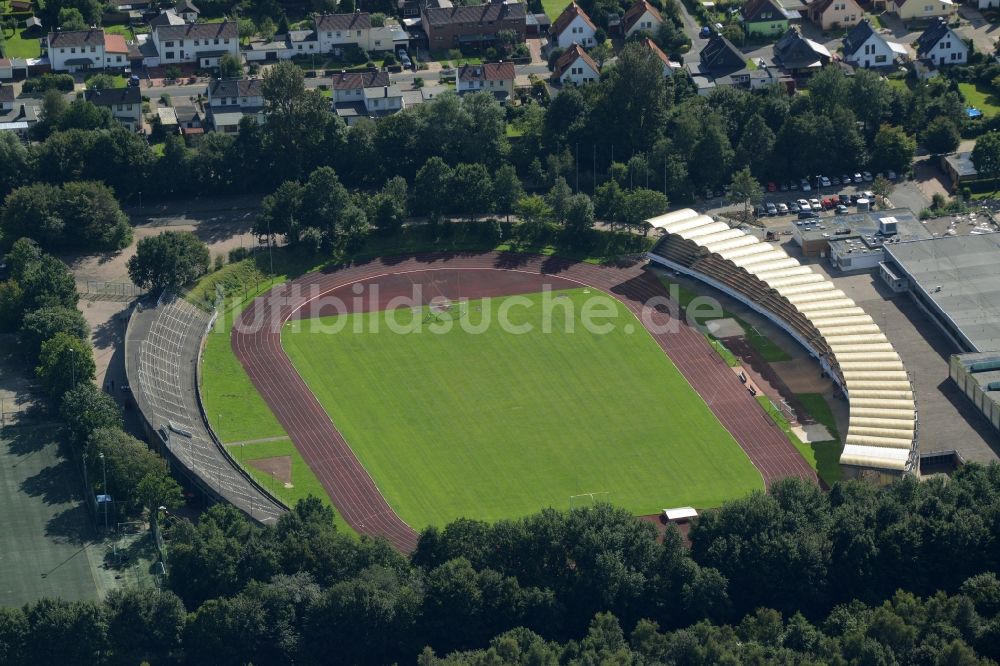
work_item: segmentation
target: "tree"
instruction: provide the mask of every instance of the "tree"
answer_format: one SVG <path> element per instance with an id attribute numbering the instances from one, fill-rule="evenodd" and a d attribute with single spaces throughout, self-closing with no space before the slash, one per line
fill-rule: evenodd
<path id="1" fill-rule="evenodd" d="M 182 601 L 170 590 L 127 588 L 112 589 L 104 601 L 107 617 L 107 633 L 114 657 L 114 663 L 125 664 L 137 664 L 145 662 L 161 663 L 172 659 L 182 647 L 182 637 L 187 617 Z"/>
<path id="2" fill-rule="evenodd" d="M 588 195 L 580 193 L 570 197 L 567 203 L 565 221 L 565 225 L 566 229 L 577 237 L 581 237 L 592 228 L 595 217 L 593 203 Z"/>
<path id="3" fill-rule="evenodd" d="M 265 103 L 266 122 L 263 129 L 266 153 L 274 163 L 275 172 L 285 178 L 298 178 L 308 171 L 315 156 L 314 147 L 322 143 L 328 122 L 338 122 L 329 114 L 328 103 L 319 91 L 305 89 L 303 71 L 289 60 L 282 60 L 265 72 L 262 84 L 262 91 Z"/>
<path id="4" fill-rule="evenodd" d="M 668 199 L 662 192 L 641 188 L 637 188 L 626 193 L 624 213 L 621 220 L 626 226 L 634 228 L 642 227 L 644 235 L 648 233 L 650 227 L 645 221 L 667 212 L 669 205 Z"/>
<path id="5" fill-rule="evenodd" d="M 42 344 L 35 373 L 53 399 L 59 401 L 65 393 L 81 383 L 92 382 L 95 376 L 96 368 L 90 343 L 64 332 L 59 332 Z"/>
<path id="6" fill-rule="evenodd" d="M 488 171 L 483 164 L 475 163 L 461 163 L 454 169 L 451 180 L 451 196 L 457 210 L 468 214 L 470 221 L 473 216 L 490 210 L 492 198 L 492 180 Z"/>
<path id="7" fill-rule="evenodd" d="M 520 180 L 517 175 L 515 168 L 509 164 L 504 164 L 495 174 L 492 191 L 494 201 L 493 210 L 505 216 L 505 220 L 509 221 L 509 216 L 517 202 L 524 196 L 524 191 Z"/>
<path id="8" fill-rule="evenodd" d="M 105 90 L 115 88 L 116 79 L 112 75 L 100 73 L 92 76 L 86 80 L 86 86 L 87 90 Z"/>
<path id="9" fill-rule="evenodd" d="M 244 74 L 243 64 L 239 57 L 231 53 L 225 53 L 219 60 L 219 74 L 222 79 L 235 79 L 242 78 Z"/>
<path id="10" fill-rule="evenodd" d="M 568 207 L 568 202 L 573 193 L 566 181 L 562 176 L 557 176 L 552 187 L 546 196 L 546 200 L 552 210 L 553 217 L 556 222 L 562 224 L 565 220 Z"/>
<path id="11" fill-rule="evenodd" d="M 922 143 L 927 150 L 933 154 L 938 155 L 954 152 L 960 144 L 961 136 L 958 126 L 949 118 L 945 116 L 939 116 L 930 121 L 923 133 Z"/>
<path id="12" fill-rule="evenodd" d="M 86 444 L 86 459 L 91 480 L 101 480 L 106 470 L 108 491 L 115 499 L 126 515 L 136 515 L 145 505 L 144 498 L 139 491 L 140 482 L 148 476 L 167 475 L 166 461 L 148 448 L 146 444 L 126 433 L 119 428 L 99 428 L 91 432 Z M 101 459 L 103 453 L 103 470 Z"/>
<path id="13" fill-rule="evenodd" d="M 191 232 L 166 231 L 156 236 L 141 239 L 137 245 L 136 254 L 128 260 L 127 267 L 130 278 L 138 286 L 149 289 L 168 287 L 179 287 L 189 283 L 209 271 L 210 263 L 210 254 L 207 246 Z"/>
<path id="14" fill-rule="evenodd" d="M 255 234 L 268 236 L 271 240 L 278 235 L 284 235 L 286 240 L 290 245 L 299 242 L 301 225 L 299 215 L 302 204 L 303 186 L 297 181 L 291 180 L 283 182 L 271 195 L 264 197 L 261 206 L 261 210 L 254 224 L 253 230 Z"/>
<path id="15" fill-rule="evenodd" d="M 755 206 L 763 201 L 764 192 L 758 180 L 753 176 L 749 167 L 745 167 L 734 174 L 728 198 L 731 203 L 742 203 L 744 208 L 743 221 L 750 221 L 750 206 Z"/>
<path id="16" fill-rule="evenodd" d="M 68 431 L 70 442 L 77 446 L 84 447 L 93 431 L 103 428 L 121 428 L 123 424 L 123 417 L 121 409 L 112 397 L 90 382 L 80 382 L 75 388 L 68 391 L 63 395 L 59 414 Z"/>
<path id="17" fill-rule="evenodd" d="M 891 193 L 894 187 L 894 183 L 886 178 L 884 177 L 880 176 L 876 177 L 872 185 L 872 191 L 883 203 Z"/>
<path id="18" fill-rule="evenodd" d="M 384 233 L 391 233 L 401 228 L 407 216 L 407 183 L 402 177 L 396 176 L 390 180 L 380 192 L 370 200 L 371 212 L 369 216 L 375 227 Z"/>
<path id="19" fill-rule="evenodd" d="M 80 31 L 88 29 L 88 25 L 79 9 L 72 7 L 64 7 L 58 11 L 58 23 L 61 30 L 68 31 Z"/>
<path id="20" fill-rule="evenodd" d="M 4 237 L 12 241 L 21 238 L 30 238 L 36 241 L 43 247 L 58 247 L 65 242 L 65 224 L 60 207 L 62 193 L 58 187 L 42 183 L 34 183 L 16 189 L 9 194 L 0 213 L 0 226 Z"/>
<path id="21" fill-rule="evenodd" d="M 524 228 L 524 237 L 528 242 L 532 242 L 538 237 L 545 225 L 551 221 L 553 215 L 552 210 L 543 197 L 536 195 L 521 197 L 516 206 L 516 212 Z"/>
<path id="22" fill-rule="evenodd" d="M 872 156 L 872 165 L 875 170 L 883 171 L 894 170 L 901 173 L 907 171 L 910 165 L 916 148 L 916 142 L 914 138 L 906 134 L 902 128 L 887 125 L 883 125 L 876 134 Z"/>
<path id="23" fill-rule="evenodd" d="M 0 136 L 0 198 L 4 197 L 14 188 L 26 182 L 31 175 L 28 159 L 28 151 L 24 144 L 17 138 L 13 132 L 2 132 Z M 0 237 L 0 245 L 2 245 L 2 237 Z"/>
<path id="24" fill-rule="evenodd" d="M 31 362 L 37 361 L 38 355 L 44 342 L 60 332 L 66 333 L 78 339 L 87 340 L 90 336 L 90 329 L 83 315 L 78 309 L 61 306 L 49 306 L 28 312 L 23 316 L 18 338 L 20 343 Z"/>
<path id="25" fill-rule="evenodd" d="M 972 162 L 980 176 L 986 179 L 996 179 L 1000 174 L 1000 131 L 989 131 L 978 138 L 972 152 L 971 157 Z"/>
<path id="26" fill-rule="evenodd" d="M 453 171 L 440 157 L 431 157 L 417 172 L 414 185 L 415 204 L 420 211 L 435 219 L 445 212 L 450 209 L 451 199 Z"/>
<path id="27" fill-rule="evenodd" d="M 101 182 L 86 181 L 65 184 L 61 193 L 60 208 L 63 219 L 70 221 L 66 233 L 79 246 L 105 250 L 121 249 L 131 244 L 133 236 L 132 228 L 111 189 Z"/>
<path id="28" fill-rule="evenodd" d="M 163 506 L 169 509 L 176 508 L 183 505 L 184 501 L 182 489 L 165 470 L 147 473 L 139 482 L 136 488 L 136 495 L 141 503 L 148 511 L 151 528 L 155 530 L 159 517 L 159 507 Z"/>

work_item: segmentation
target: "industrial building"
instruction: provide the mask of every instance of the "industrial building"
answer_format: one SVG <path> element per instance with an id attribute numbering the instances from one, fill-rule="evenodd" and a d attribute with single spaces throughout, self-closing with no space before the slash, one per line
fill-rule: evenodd
<path id="1" fill-rule="evenodd" d="M 949 362 L 950 377 L 976 407 L 996 429 L 1000 430 L 1000 352 L 957 354 L 951 356 Z"/>
<path id="2" fill-rule="evenodd" d="M 798 221 L 792 231 L 793 240 L 798 244 L 806 257 L 826 257 L 834 267 L 844 271 L 871 270 L 877 267 L 884 257 L 883 245 L 892 244 L 932 237 L 910 209 L 898 208 L 881 211 L 862 211 L 852 214 Z"/>
<path id="3" fill-rule="evenodd" d="M 949 236 L 885 246 L 885 263 L 879 268 L 879 278 L 897 293 L 908 292 L 919 306 L 943 331 L 959 352 L 1000 352 L 1000 236 L 1000 232 L 963 236 Z"/>

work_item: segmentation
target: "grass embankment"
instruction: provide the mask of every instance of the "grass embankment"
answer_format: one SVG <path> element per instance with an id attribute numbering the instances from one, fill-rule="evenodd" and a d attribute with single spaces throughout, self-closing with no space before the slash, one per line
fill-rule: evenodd
<path id="1" fill-rule="evenodd" d="M 529 299 L 508 310 L 511 325 L 530 324 L 531 331 L 514 335 L 495 323 L 506 299 L 472 303 L 443 317 L 456 317 L 450 331 L 434 334 L 425 326 L 420 333 L 391 333 L 381 312 L 321 319 L 325 332 L 310 332 L 308 323 L 286 327 L 282 340 L 284 349 L 393 507 L 414 528 L 443 524 L 463 516 L 490 520 L 525 515 L 545 507 L 567 508 L 571 495 L 609 492 L 608 500 L 637 514 L 649 514 L 671 505 L 715 506 L 763 485 L 749 459 L 642 326 L 616 299 L 576 288 L 556 301 L 551 333 L 542 328 L 542 293 L 510 298 Z M 583 306 L 597 298 L 612 314 L 613 330 L 604 334 L 589 331 L 582 323 Z M 395 320 L 405 326 L 435 316 L 426 309 L 395 311 Z M 489 311 L 494 315 L 479 334 L 468 333 L 462 324 L 480 325 Z M 564 306 L 572 311 L 572 330 L 564 324 Z"/>
<path id="2" fill-rule="evenodd" d="M 826 427 L 834 439 L 818 442 L 807 443 L 802 441 L 796 436 L 786 418 L 773 404 L 767 396 L 761 395 L 756 396 L 757 401 L 805 459 L 827 485 L 831 486 L 841 479 L 842 473 L 839 462 L 840 454 L 843 448 L 830 407 L 821 394 L 797 394 L 796 397 L 813 418 Z"/>

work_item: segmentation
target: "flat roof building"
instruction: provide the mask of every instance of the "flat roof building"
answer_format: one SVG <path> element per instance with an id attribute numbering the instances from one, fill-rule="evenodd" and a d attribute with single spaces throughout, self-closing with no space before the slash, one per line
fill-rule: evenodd
<path id="1" fill-rule="evenodd" d="M 886 243 L 897 243 L 933 237 L 909 208 L 896 208 L 887 210 L 865 211 L 826 218 L 818 218 L 796 221 L 792 231 L 793 239 L 801 248 L 805 257 L 828 257 L 832 265 L 845 271 L 876 268 L 882 257 L 882 246 Z"/>
<path id="2" fill-rule="evenodd" d="M 959 352 L 1000 352 L 1000 232 L 962 236 L 949 236 L 886 246 L 885 269 L 880 269 L 880 277 L 896 291 L 908 291 L 916 302 L 938 325 L 952 341 Z M 895 283 L 889 283 L 890 277 L 895 278 Z"/>

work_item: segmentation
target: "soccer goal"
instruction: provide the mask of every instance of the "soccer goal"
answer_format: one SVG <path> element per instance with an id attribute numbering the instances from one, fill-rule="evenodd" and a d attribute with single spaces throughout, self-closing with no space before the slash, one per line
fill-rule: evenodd
<path id="1" fill-rule="evenodd" d="M 569 510 L 590 507 L 599 504 L 610 504 L 611 500 L 611 495 L 610 491 L 597 492 L 585 493 L 569 496 Z"/>

